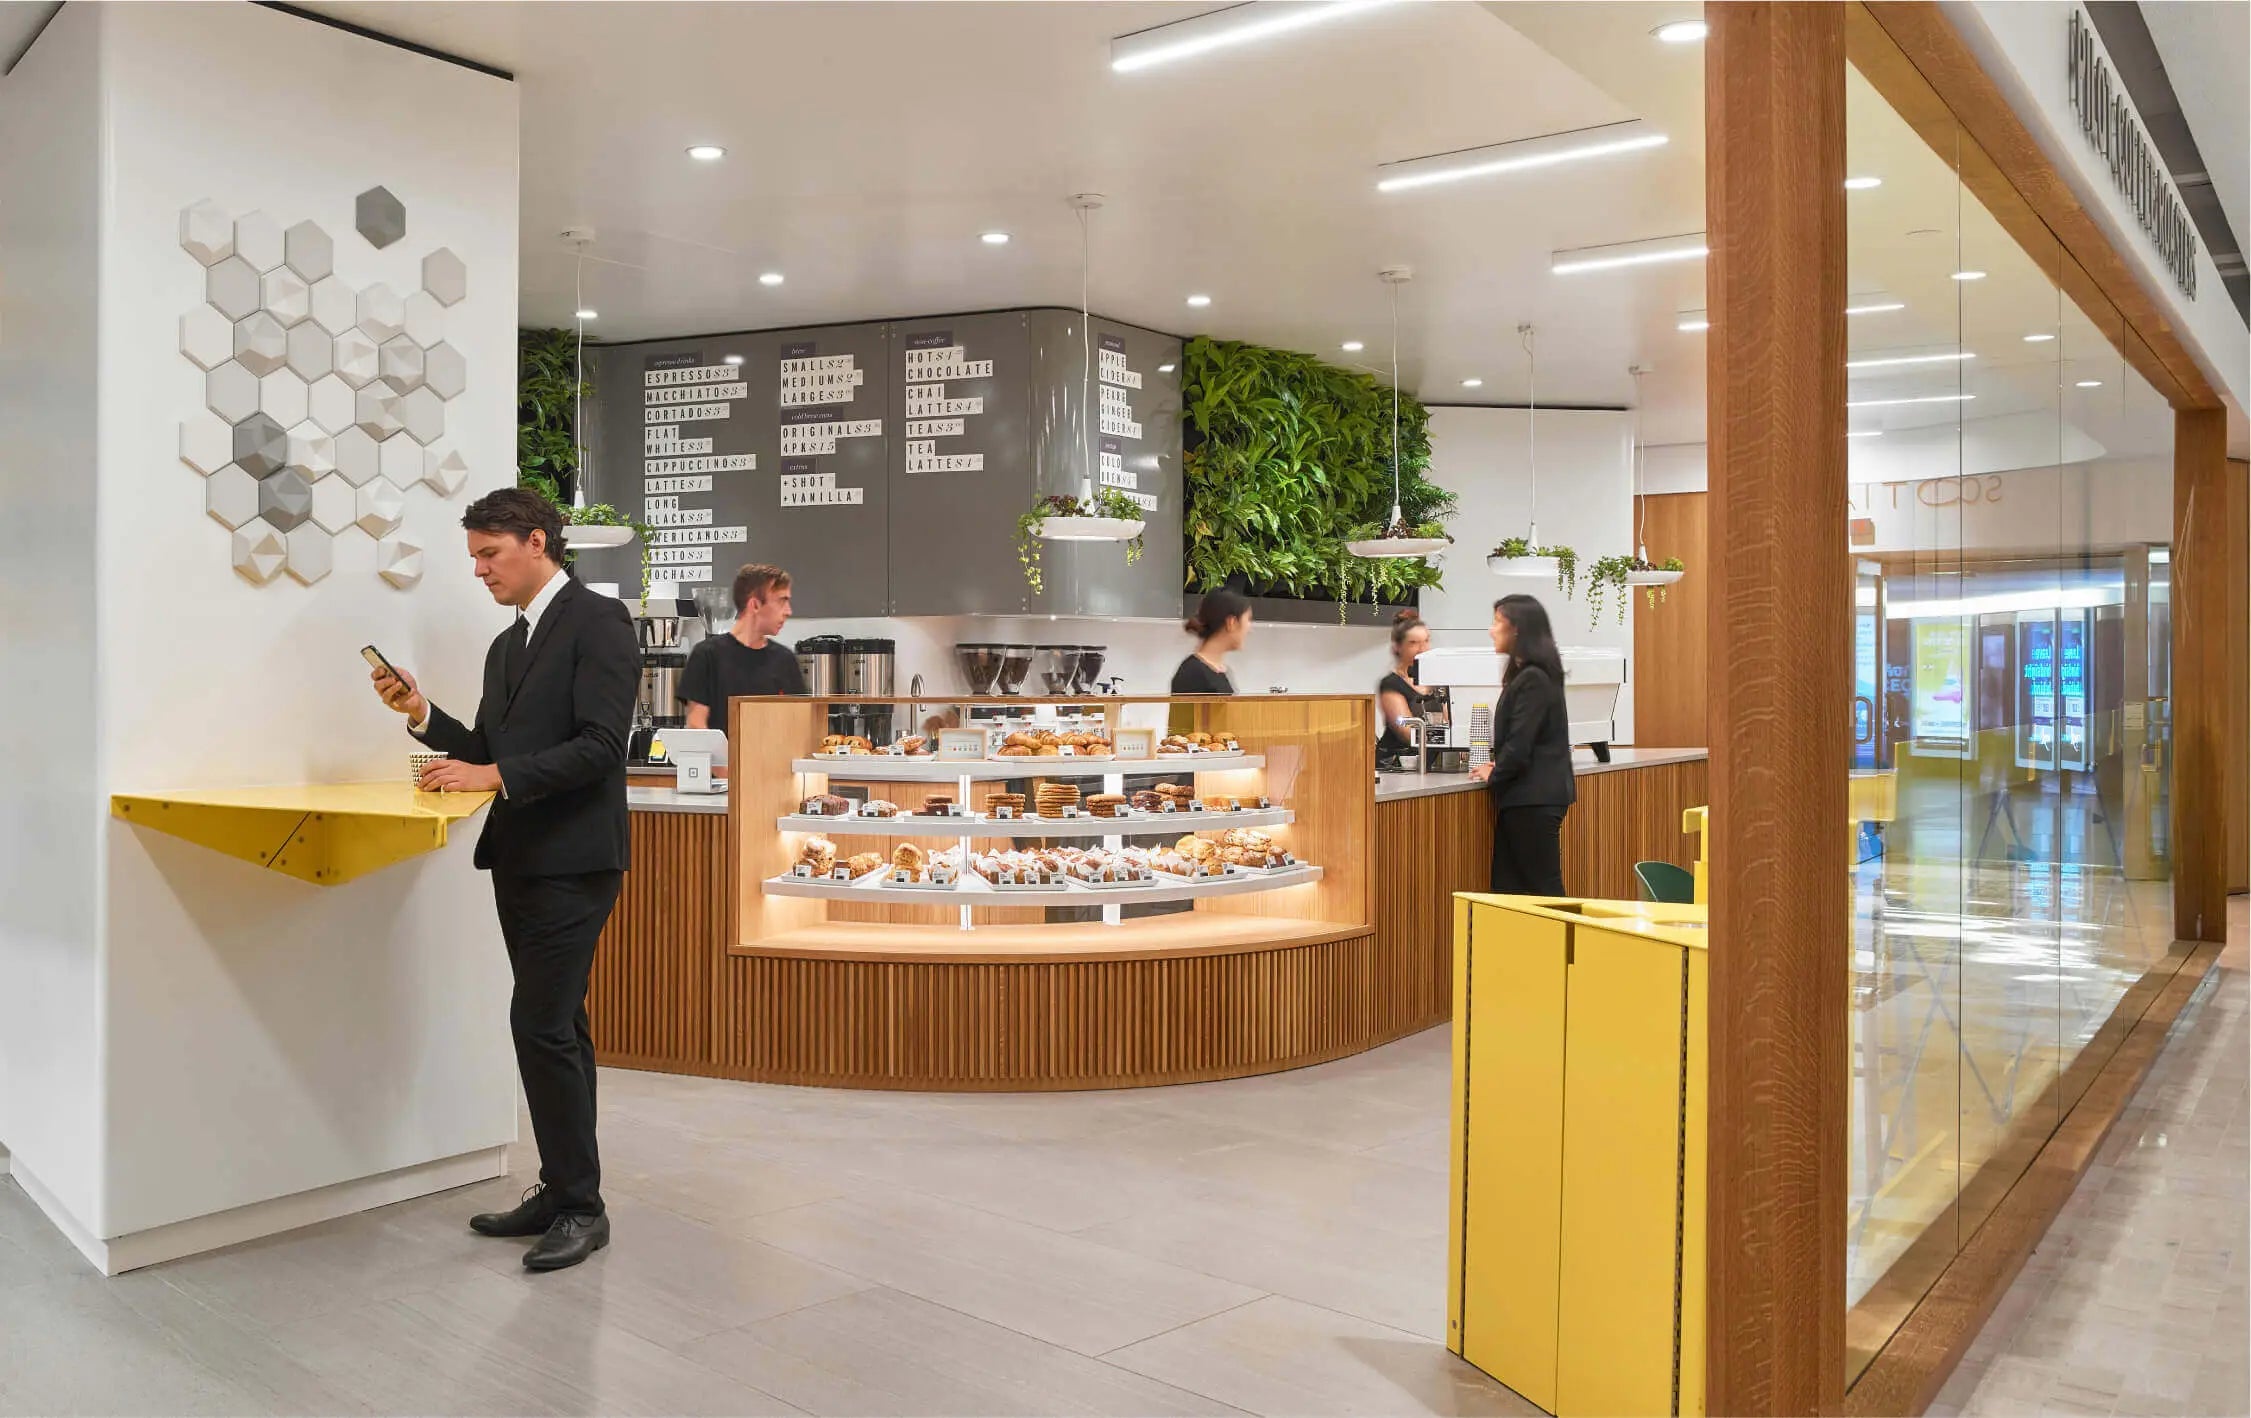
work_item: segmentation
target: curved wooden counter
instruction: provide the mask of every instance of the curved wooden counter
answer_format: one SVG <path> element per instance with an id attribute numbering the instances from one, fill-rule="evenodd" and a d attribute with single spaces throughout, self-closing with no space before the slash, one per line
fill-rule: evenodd
<path id="1" fill-rule="evenodd" d="M 983 926 L 972 934 L 939 925 L 834 921 L 737 945 L 730 910 L 741 884 L 730 847 L 726 804 L 637 789 L 632 821 L 633 869 L 597 955 L 589 1006 L 599 1057 L 605 1065 L 787 1084 L 942 1091 L 1016 1091 L 1154 1086 L 1275 1072 L 1350 1055 L 1445 1022 L 1451 1010 L 1451 892 L 1486 887 L 1492 828 L 1483 793 L 1432 780 L 1380 789 L 1373 804 L 1373 919 L 1369 926 L 1203 911 L 1106 926 Z M 1566 880 L 1591 894 L 1632 896 L 1631 863 L 1641 856 L 1688 862 L 1693 847 L 1679 835 L 1680 809 L 1705 800 L 1702 755 L 1682 761 L 1620 763 L 1581 778 L 1581 801 L 1566 825 Z"/>

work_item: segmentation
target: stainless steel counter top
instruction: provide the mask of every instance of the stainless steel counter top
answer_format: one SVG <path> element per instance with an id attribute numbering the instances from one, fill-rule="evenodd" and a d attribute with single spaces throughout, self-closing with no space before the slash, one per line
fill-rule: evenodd
<path id="1" fill-rule="evenodd" d="M 1698 748 L 1669 749 L 1614 747 L 1608 764 L 1597 762 L 1590 750 L 1581 749 L 1574 752 L 1574 769 L 1580 776 L 1707 759 L 1709 750 Z M 1377 803 L 1479 790 L 1482 786 L 1463 774 L 1381 773 L 1377 778 L 1375 795 Z"/>
<path id="2" fill-rule="evenodd" d="M 1374 791 L 1377 803 L 1473 791 L 1481 787 L 1465 774 L 1435 774 L 1379 773 Z M 1580 750 L 1573 755 L 1576 773 L 1588 775 L 1706 759 L 1707 749 L 1655 749 L 1620 747 L 1612 749 L 1612 760 L 1607 765 L 1596 761 L 1590 751 Z M 635 786 L 628 789 L 629 808 L 634 811 L 726 814 L 728 794 L 684 794 L 669 788 Z"/>

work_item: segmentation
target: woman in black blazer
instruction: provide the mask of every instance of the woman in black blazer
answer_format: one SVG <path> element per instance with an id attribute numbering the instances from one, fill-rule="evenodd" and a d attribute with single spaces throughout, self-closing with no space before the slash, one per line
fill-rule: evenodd
<path id="1" fill-rule="evenodd" d="M 1560 866 L 1560 826 L 1576 796 L 1562 666 L 1545 608 L 1530 595 L 1510 595 L 1497 602 L 1490 634 L 1495 650 L 1509 657 L 1489 764 L 1472 769 L 1472 778 L 1486 783 L 1497 816 L 1490 889 L 1497 894 L 1565 896 Z"/>

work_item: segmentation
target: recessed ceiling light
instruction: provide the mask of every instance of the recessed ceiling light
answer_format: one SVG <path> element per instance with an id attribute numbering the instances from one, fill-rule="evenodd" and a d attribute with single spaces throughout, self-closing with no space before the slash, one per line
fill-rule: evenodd
<path id="1" fill-rule="evenodd" d="M 2084 380 L 2076 381 L 2075 387 L 2082 388 L 2093 388 L 2101 386 L 2102 381 L 2089 379 L 2091 380 Z"/>
<path id="2" fill-rule="evenodd" d="M 1678 235 L 1551 252 L 1551 273 L 1562 274 L 1702 258 L 1708 254 L 1705 233 L 1694 232 Z"/>
<path id="3" fill-rule="evenodd" d="M 1964 361 L 1975 358 L 1974 352 L 1951 352 L 1947 353 L 1907 356 L 1880 357 L 1846 361 L 1847 369 L 1860 369 Z"/>
<path id="4" fill-rule="evenodd" d="M 1843 185 L 1847 190 L 1867 190 L 1882 186 L 1882 179 L 1878 176 L 1852 176 L 1844 180 Z"/>
<path id="5" fill-rule="evenodd" d="M 1341 349 L 1345 352 L 1361 352 L 1364 348 L 1364 343 L 1356 340 L 1342 342 Z"/>
<path id="6" fill-rule="evenodd" d="M 1553 166 L 1576 160 L 1658 147 L 1668 143 L 1668 136 L 1637 118 L 1587 129 L 1549 134 L 1381 165 L 1378 191 L 1390 192 L 1515 171 Z"/>
<path id="7" fill-rule="evenodd" d="M 1255 41 L 1377 8 L 1393 0 L 1337 0 L 1333 3 L 1276 7 L 1231 5 L 1111 39 L 1111 67 L 1114 72 L 1132 72 Z"/>
<path id="8" fill-rule="evenodd" d="M 1206 294 L 1191 294 L 1186 299 L 1187 306 L 1199 308 L 1206 307 L 1211 304 L 1211 297 Z"/>
<path id="9" fill-rule="evenodd" d="M 785 279 L 782 273 L 769 271 L 759 275 L 758 280 L 761 285 L 772 287 L 782 285 Z"/>
<path id="10" fill-rule="evenodd" d="M 1698 19 L 1670 22 L 1652 31 L 1653 36 L 1661 42 L 1669 44 L 1683 44 L 1699 42 L 1707 37 L 1710 28 L 1705 21 Z"/>
<path id="11" fill-rule="evenodd" d="M 1852 316 L 1897 311 L 1905 308 L 1904 302 L 1893 301 L 1888 299 L 1872 298 L 1859 304 L 1847 306 L 1844 313 L 1848 316 Z"/>
<path id="12" fill-rule="evenodd" d="M 2051 332 L 2034 332 L 2023 337 L 2023 342 L 2030 343 L 2038 343 L 2052 341 L 2057 337 Z"/>
<path id="13" fill-rule="evenodd" d="M 1951 394 L 1946 395 L 1864 400 L 1848 400 L 1846 407 L 1851 408 L 1958 402 L 1973 400 L 1976 396 L 1972 394 Z"/>
<path id="14" fill-rule="evenodd" d="M 1676 329 L 1681 332 L 1698 332 L 1707 331 L 1710 327 L 1710 320 L 1701 314 L 1682 316 L 1676 325 Z"/>
<path id="15" fill-rule="evenodd" d="M 598 318 L 598 312 L 590 308 L 583 308 L 576 311 L 574 318 L 583 321 L 592 320 Z"/>
<path id="16" fill-rule="evenodd" d="M 725 148 L 715 145 L 691 145 L 686 151 L 688 156 L 699 161 L 715 161 L 725 156 Z"/>
<path id="17" fill-rule="evenodd" d="M 744 363 L 744 356 L 737 354 L 730 354 L 724 357 L 724 362 L 730 365 L 734 365 L 738 366 Z"/>
<path id="18" fill-rule="evenodd" d="M 1851 431 L 1846 434 L 1848 439 L 1863 438 L 1873 438 L 1883 436 L 1883 430 L 1864 430 L 1860 431 Z"/>
<path id="19" fill-rule="evenodd" d="M 1481 387 L 1483 382 L 1481 378 L 1472 377 L 1461 380 L 1462 387 L 1467 388 L 1476 388 Z"/>
<path id="20" fill-rule="evenodd" d="M 1987 273 L 1981 270 L 1961 270 L 1951 273 L 1951 279 L 1960 282 L 1974 281 L 1984 279 Z"/>
<path id="21" fill-rule="evenodd" d="M 1163 373 L 1169 373 L 1174 370 L 1175 365 L 1171 363 L 1165 363 L 1158 366 L 1158 372 Z"/>
<path id="22" fill-rule="evenodd" d="M 981 234 L 980 239 L 984 244 L 997 246 L 1008 244 L 1011 238 L 1009 233 L 1002 231 L 988 231 Z"/>

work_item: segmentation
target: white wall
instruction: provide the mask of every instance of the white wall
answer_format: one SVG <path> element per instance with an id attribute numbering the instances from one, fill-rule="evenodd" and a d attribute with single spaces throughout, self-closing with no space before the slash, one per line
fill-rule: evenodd
<path id="1" fill-rule="evenodd" d="M 369 693 L 357 648 L 371 641 L 424 674 L 435 696 L 469 713 L 485 644 L 506 618 L 469 574 L 457 521 L 466 499 L 513 480 L 517 229 L 517 94 L 512 84 L 258 6 L 70 6 L 0 93 L 10 132 L 41 137 L 11 146 L 0 197 L 15 259 L 16 223 L 79 213 L 64 255 L 16 268 L 10 299 L 39 288 L 43 306 L 7 311 L 5 502 L 27 545 L 0 556 L 11 605 L 31 610 L 0 639 L 13 673 L 9 731 L 9 838 L 1 871 L 30 874 L 27 902 L 8 892 L 0 1007 L 45 1021 L 23 1041 L 0 1014 L 0 1122 L 17 1171 L 35 1176 L 77 1234 L 109 1239 L 309 1190 L 494 1148 L 514 1140 L 516 1087 L 506 1023 L 508 971 L 486 881 L 470 864 L 474 822 L 445 850 L 334 889 L 313 887 L 108 818 L 109 793 L 397 777 L 413 744 Z M 180 210 L 201 200 L 327 228 L 342 277 L 417 290 L 423 254 L 448 245 L 468 263 L 469 298 L 446 312 L 447 338 L 468 360 L 468 391 L 447 405 L 448 436 L 471 464 L 471 484 L 450 502 L 421 486 L 408 493 L 407 530 L 431 550 L 423 584 L 401 592 L 373 575 L 374 542 L 356 531 L 338 538 L 333 573 L 313 586 L 247 583 L 230 568 L 228 531 L 205 516 L 203 480 L 178 459 L 178 425 L 203 407 L 204 378 L 179 352 L 179 318 L 203 299 L 204 271 L 179 245 Z M 406 204 L 407 236 L 382 252 L 355 234 L 354 197 L 380 183 Z"/>
<path id="2" fill-rule="evenodd" d="M 2216 385 L 2230 396 L 2239 410 L 2251 405 L 2251 339 L 2200 239 L 2197 256 L 2197 294 L 2193 302 L 2178 289 L 2110 175 L 2107 164 L 2082 135 L 2072 110 L 2067 79 L 2069 24 L 2074 5 L 2058 0 L 1946 0 L 1943 9 L 2048 157 L 2169 315 Z M 2241 54 L 2233 58 L 2240 101 Z"/>
<path id="3" fill-rule="evenodd" d="M 95 627 L 96 312 L 101 124 L 98 100 L 99 6 L 65 7 L 0 89 L 0 194 L 0 432 L 0 681 L 10 689 L 0 696 L 0 1147 L 75 1214 L 94 1216 L 100 1199 L 103 1074 L 100 1032 L 99 853 L 104 816 L 99 784 Z"/>

